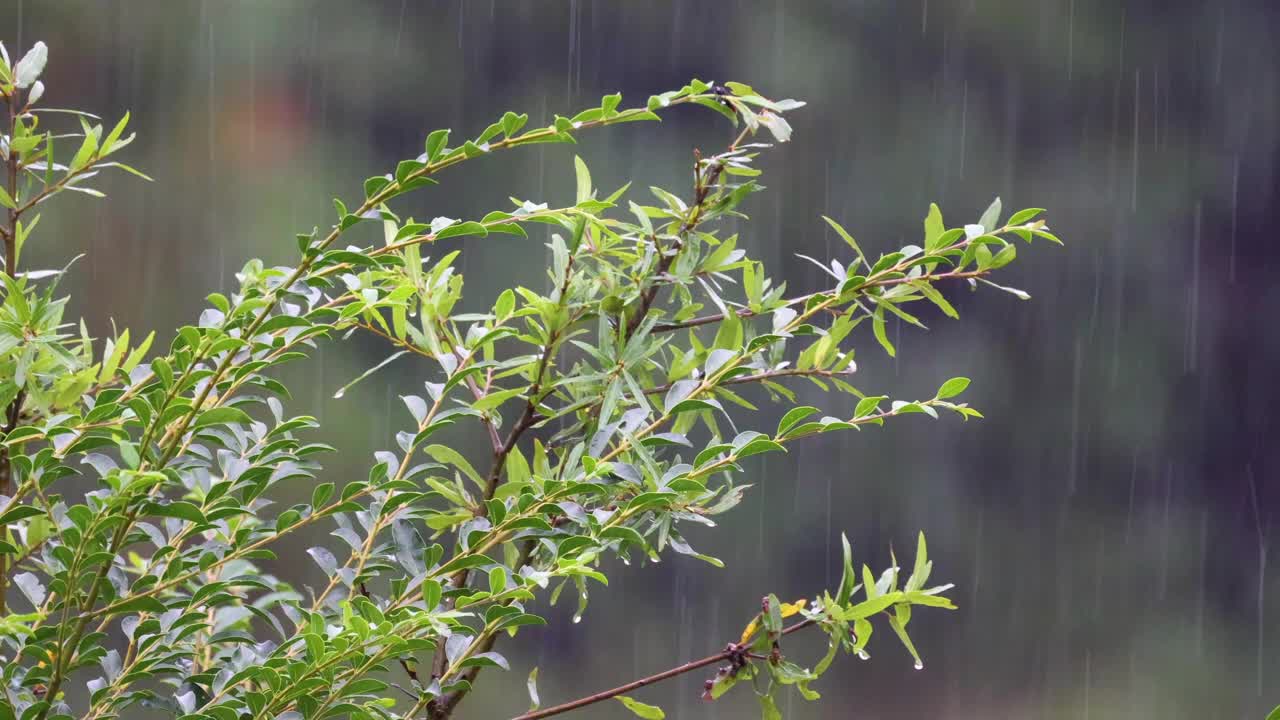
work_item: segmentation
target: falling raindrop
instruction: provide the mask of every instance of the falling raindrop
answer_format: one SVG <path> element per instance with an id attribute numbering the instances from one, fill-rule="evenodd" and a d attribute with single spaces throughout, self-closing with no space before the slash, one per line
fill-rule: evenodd
<path id="1" fill-rule="evenodd" d="M 458 7 L 457 46 L 461 49 L 464 44 L 464 26 L 466 2 L 460 0 Z"/>
<path id="2" fill-rule="evenodd" d="M 1132 530 L 1135 498 L 1138 468 L 1138 452 L 1136 449 L 1131 456 L 1131 467 L 1127 509 L 1125 531 L 1125 544 L 1128 545 L 1131 537 Z"/>
<path id="3" fill-rule="evenodd" d="M 394 56 L 398 58 L 399 56 L 404 25 L 405 13 L 407 8 L 408 0 L 402 0 L 402 2 L 398 18 L 393 52 Z"/>
<path id="4" fill-rule="evenodd" d="M 985 508 L 981 506 L 976 510 L 978 515 L 975 523 L 974 536 L 974 552 L 973 565 L 969 580 L 970 588 L 969 605 L 972 609 L 977 607 L 977 600 L 982 580 L 983 538 L 985 519 Z"/>
<path id="5" fill-rule="evenodd" d="M 1066 80 L 1069 85 L 1073 77 L 1074 57 L 1075 10 L 1075 0 L 1070 0 L 1069 4 L 1068 19 L 1067 42 L 1067 69 Z"/>
<path id="6" fill-rule="evenodd" d="M 965 169 L 967 138 L 967 120 L 968 92 L 969 88 L 967 79 L 963 84 L 961 110 L 960 134 L 959 143 L 959 164 L 958 175 L 963 180 L 965 173 Z"/>
<path id="7" fill-rule="evenodd" d="M 250 32 L 248 53 L 249 61 L 248 84 L 248 121 L 249 125 L 247 133 L 248 137 L 247 141 L 250 155 L 256 153 L 257 99 L 257 57 L 256 34 Z"/>
<path id="8" fill-rule="evenodd" d="M 1140 114 L 1141 70 L 1135 70 L 1134 79 L 1133 122 L 1133 128 L 1131 140 L 1132 146 L 1132 168 L 1131 191 L 1131 211 L 1136 213 L 1138 200 L 1139 160 L 1140 138 L 1140 128 L 1139 124 Z"/>
<path id="9" fill-rule="evenodd" d="M 1184 372 L 1196 372 L 1199 343 L 1200 279 L 1200 267 L 1202 219 L 1202 203 L 1197 201 L 1194 212 L 1192 257 L 1190 261 L 1191 275 L 1188 302 L 1188 321 L 1184 351 Z"/>
<path id="10" fill-rule="evenodd" d="M 1258 546 L 1258 571 L 1256 605 L 1257 619 L 1256 664 L 1256 673 L 1257 695 L 1262 696 L 1264 687 L 1264 628 L 1265 598 L 1267 559 L 1267 539 L 1259 506 L 1257 488 L 1252 466 L 1247 464 L 1246 473 L 1248 480 Z"/>
<path id="11" fill-rule="evenodd" d="M 1158 597 L 1163 601 L 1166 597 L 1169 581 L 1169 561 L 1170 547 L 1172 540 L 1172 504 L 1174 473 L 1173 463 L 1169 462 L 1166 468 L 1166 478 L 1161 538 L 1162 542 L 1161 549 Z"/>
<path id="12" fill-rule="evenodd" d="M 833 543 L 832 530 L 832 493 L 834 472 L 825 472 L 826 478 L 824 516 L 825 520 L 824 531 L 825 544 L 824 557 L 824 565 L 826 576 L 826 585 L 830 587 L 834 570 L 832 559 L 832 547 Z"/>
<path id="13" fill-rule="evenodd" d="M 1196 616 L 1195 649 L 1197 657 L 1203 657 L 1205 600 L 1206 590 L 1207 546 L 1209 512 L 1206 507 L 1201 513 L 1200 534 L 1200 550 L 1199 573 L 1197 593 Z"/>
<path id="14" fill-rule="evenodd" d="M 1084 686 L 1084 720 L 1090 720 L 1091 712 L 1092 671 L 1092 661 L 1091 652 L 1086 649 L 1084 662 L 1085 666 L 1084 671 L 1085 675 Z"/>
<path id="15" fill-rule="evenodd" d="M 1234 284 L 1236 280 L 1236 271 L 1237 253 L 1236 249 L 1238 220 L 1238 198 L 1240 167 L 1240 158 L 1237 154 L 1233 159 L 1232 169 L 1231 202 L 1230 246 L 1229 255 L 1229 281 Z"/>
<path id="16" fill-rule="evenodd" d="M 1226 10 L 1225 6 L 1220 9 L 1217 31 L 1214 76 L 1214 81 L 1217 86 L 1221 84 L 1223 65 L 1223 58 L 1225 42 Z"/>
<path id="17" fill-rule="evenodd" d="M 1098 541 L 1096 546 L 1094 578 L 1094 601 L 1093 616 L 1095 620 L 1102 617 L 1105 558 L 1105 535 L 1100 528 Z"/>
<path id="18" fill-rule="evenodd" d="M 1075 341 L 1073 360 L 1072 386 L 1071 431 L 1070 438 L 1068 480 L 1068 494 L 1072 495 L 1076 492 L 1078 467 L 1080 411 L 1081 381 L 1082 349 L 1081 340 L 1078 336 Z"/>

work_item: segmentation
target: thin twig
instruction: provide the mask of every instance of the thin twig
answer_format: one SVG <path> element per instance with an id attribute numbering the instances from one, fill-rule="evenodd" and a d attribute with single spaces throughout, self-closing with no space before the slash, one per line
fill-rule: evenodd
<path id="1" fill-rule="evenodd" d="M 605 701 L 655 683 L 685 674 L 704 667 L 728 660 L 743 654 L 743 645 L 730 644 L 721 652 L 677 666 L 662 672 L 633 681 L 617 687 L 555 706 L 522 714 L 511 720 L 534 720 L 555 716 Z M 786 635 L 814 625 L 815 621 L 806 619 L 782 630 L 781 634 Z"/>
<path id="2" fill-rule="evenodd" d="M 533 380 L 521 415 L 509 432 L 505 440 L 496 445 L 493 462 L 487 478 L 483 501 L 478 505 L 477 513 L 482 516 L 487 515 L 487 501 L 494 497 L 501 483 L 506 460 L 518 444 L 523 434 L 536 424 L 543 378 L 555 356 L 557 343 L 564 328 L 559 328 L 548 333 L 547 342 L 536 365 Z M 430 702 L 428 708 L 431 718 L 448 718 L 465 695 L 464 691 L 458 690 Z M 574 259 L 570 254 L 559 288 L 559 302 L 562 306 L 566 298 L 573 273 Z M 438 677 L 444 673 L 447 662 L 442 645 L 433 657 L 433 674 Z M 464 568 L 456 573 L 451 580 L 452 587 L 459 588 L 465 586 L 471 570 Z M 486 639 L 482 652 L 488 652 L 496 640 L 496 635 Z M 478 672 L 478 666 L 467 673 L 472 680 Z M 517 571 L 528 554 L 524 554 L 516 566 Z M 572 325 L 572 320 L 564 326 Z"/>
<path id="3" fill-rule="evenodd" d="M 700 224 L 708 195 L 719 179 L 724 167 L 723 160 L 715 162 L 704 178 L 701 154 L 695 150 L 694 175 L 694 202 L 688 217 L 681 227 L 672 246 L 665 249 L 658 247 L 661 257 L 653 275 L 655 281 L 641 293 L 639 306 L 628 322 L 624 337 L 629 338 L 634 334 L 647 316 L 656 298 L 662 284 L 656 280 L 665 276 L 684 245 L 685 239 Z M 744 135 L 740 135 L 730 146 L 729 152 L 733 151 Z M 654 241 L 657 247 L 656 235 Z"/>
<path id="4" fill-rule="evenodd" d="M 11 278 L 16 277 L 18 265 L 16 233 L 21 210 L 15 207 L 8 210 L 4 236 L 5 260 L 4 272 Z M 18 426 L 25 397 L 25 393 L 21 388 L 5 411 L 4 432 L 6 436 Z M 19 152 L 11 147 L 7 164 L 7 189 L 9 197 L 16 203 L 18 199 L 18 188 Z M 0 448 L 0 495 L 10 495 L 12 482 L 12 466 L 9 447 Z M 0 615 L 4 615 L 7 607 L 5 598 L 8 585 L 8 574 L 10 567 L 6 556 L 0 553 Z M 5 99 L 9 112 L 9 139 L 16 137 L 18 102 L 15 89 L 14 95 L 6 95 Z M 0 525 L 0 541 L 8 536 L 8 525 Z"/>

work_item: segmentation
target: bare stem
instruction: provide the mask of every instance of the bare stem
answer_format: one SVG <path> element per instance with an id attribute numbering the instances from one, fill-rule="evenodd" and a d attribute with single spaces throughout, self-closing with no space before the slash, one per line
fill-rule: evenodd
<path id="1" fill-rule="evenodd" d="M 17 202 L 18 194 L 19 152 L 12 148 L 12 140 L 15 136 L 20 103 L 15 89 L 14 94 L 5 96 L 9 112 L 9 129 L 10 147 L 9 158 L 6 164 L 6 187 L 9 197 Z M 5 255 L 5 272 L 13 279 L 17 274 L 17 226 L 21 211 L 17 207 L 8 209 L 3 235 Z M 9 447 L 0 448 L 0 495 L 9 495 L 12 491 L 12 466 Z M 4 430 L 6 436 L 18 426 L 25 394 L 20 390 L 5 411 Z M 0 554 L 0 615 L 5 615 L 9 568 L 6 555 Z M 0 525 L 0 541 L 5 541 L 8 536 L 8 525 Z"/>
<path id="2" fill-rule="evenodd" d="M 559 715 L 608 700 L 658 682 L 682 675 L 704 667 L 729 660 L 737 656 L 743 656 L 754 659 L 755 655 L 745 655 L 743 646 L 731 643 L 722 651 L 619 686 L 552 707 L 529 712 L 516 717 L 511 720 L 535 720 Z M 815 625 L 814 620 L 805 620 L 785 628 L 781 634 L 785 635 Z"/>

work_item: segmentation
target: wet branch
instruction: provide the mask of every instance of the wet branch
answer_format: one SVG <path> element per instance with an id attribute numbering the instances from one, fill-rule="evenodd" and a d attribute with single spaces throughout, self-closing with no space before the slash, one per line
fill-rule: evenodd
<path id="1" fill-rule="evenodd" d="M 17 274 L 17 226 L 22 209 L 15 207 L 7 210 L 7 222 L 2 226 L 5 256 L 4 272 L 13 279 Z M 11 149 L 6 166 L 6 187 L 9 197 L 16 203 L 18 199 L 19 152 Z M 5 411 L 4 433 L 7 437 L 19 425 L 25 393 L 20 389 Z M 12 468 L 10 450 L 7 446 L 0 449 L 0 495 L 12 495 Z M 16 88 L 11 96 L 4 96 L 9 113 L 9 138 L 16 138 L 17 118 L 21 108 Z M 0 616 L 5 613 L 9 566 L 5 555 L 0 554 Z M 0 542 L 8 536 L 8 526 L 3 524 L 0 528 Z"/>
<path id="2" fill-rule="evenodd" d="M 564 328 L 548 332 L 547 342 L 536 365 L 532 384 L 529 390 L 524 409 L 504 440 L 495 443 L 494 460 L 487 478 L 483 501 L 479 504 L 477 512 L 482 516 L 489 512 L 486 503 L 494 497 L 501 483 L 507 458 L 516 447 L 524 434 L 536 424 L 539 418 L 538 406 L 544 378 L 555 357 L 557 344 Z M 465 695 L 464 691 L 458 690 L 432 701 L 428 706 L 429 716 L 433 718 L 448 718 Z M 573 275 L 574 257 L 570 254 L 559 289 L 559 300 L 562 305 L 568 296 L 568 290 Z M 443 674 L 447 660 L 442 645 L 433 659 L 433 674 L 437 677 Z M 470 571 L 464 568 L 451 578 L 451 584 L 456 588 L 463 587 L 467 582 Z M 532 542 L 526 542 L 516 564 L 517 571 L 532 553 L 534 546 Z M 496 641 L 496 634 L 484 639 L 480 652 L 489 652 Z M 468 670 L 464 676 L 470 683 L 479 672 L 479 666 Z M 564 326 L 572 325 L 572 320 Z"/>
<path id="3" fill-rule="evenodd" d="M 659 279 L 666 275 L 683 246 L 685 238 L 696 229 L 702 220 L 708 197 L 719 180 L 724 168 L 724 161 L 719 158 L 714 159 L 711 167 L 704 176 L 702 167 L 703 161 L 700 153 L 695 149 L 694 178 L 694 201 L 688 217 L 677 232 L 675 242 L 668 248 L 658 248 L 661 257 L 653 275 L 654 281 L 641 293 L 639 306 L 627 323 L 624 337 L 630 338 L 644 321 L 651 309 L 661 286 Z M 728 147 L 728 152 L 733 152 L 745 136 L 746 130 Z"/>
<path id="4" fill-rule="evenodd" d="M 590 695 L 552 707 L 529 712 L 516 717 L 511 720 L 536 720 L 563 714 L 575 710 L 606 701 L 629 692 L 721 662 L 734 661 L 744 664 L 757 656 L 748 654 L 744 645 L 731 643 L 721 652 L 671 668 L 665 671 L 636 680 L 617 687 Z M 786 635 L 816 625 L 815 621 L 806 619 L 782 630 L 781 635 Z"/>

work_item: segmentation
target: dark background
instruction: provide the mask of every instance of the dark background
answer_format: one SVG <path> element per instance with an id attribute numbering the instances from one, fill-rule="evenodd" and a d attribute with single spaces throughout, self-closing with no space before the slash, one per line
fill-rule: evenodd
<path id="1" fill-rule="evenodd" d="M 918 528 L 929 533 L 936 577 L 957 582 L 958 613 L 920 612 L 912 628 L 927 667 L 920 673 L 886 630 L 871 641 L 872 663 L 845 658 L 819 683 L 824 702 L 783 706 L 792 718 L 1259 718 L 1280 701 L 1280 587 L 1265 555 L 1280 508 L 1274 403 L 1280 401 L 1277 162 L 1280 158 L 1280 11 L 1268 0 L 1209 2 L 1119 0 L 458 2 L 0 0 L 0 33 L 15 58 L 37 39 L 51 47 L 45 104 L 85 108 L 113 119 L 129 108 L 141 137 L 125 154 L 157 181 L 106 180 L 110 199 L 64 198 L 23 255 L 26 267 L 54 267 L 85 251 L 66 284 L 93 331 L 156 329 L 166 345 L 176 325 L 196 319 L 206 293 L 229 287 L 245 258 L 292 262 L 294 233 L 332 222 L 331 196 L 356 197 L 360 181 L 420 152 L 427 131 L 442 126 L 472 136 L 508 108 L 531 113 L 531 124 L 597 104 L 600 95 L 621 89 L 625 107 L 696 77 L 750 82 L 767 95 L 808 100 L 791 118 L 796 138 L 765 159 L 767 193 L 751 198 L 745 243 L 797 292 L 820 287 L 816 270 L 793 255 L 843 256 L 844 248 L 817 216 L 835 216 L 876 253 L 917 241 L 927 203 L 937 200 L 952 226 L 974 221 L 995 194 L 1011 209 L 1040 206 L 1067 246 L 1026 247 L 1003 281 L 1032 292 L 1030 303 L 991 291 L 958 295 L 959 323 L 929 315 L 930 332 L 901 328 L 896 362 L 858 333 L 860 388 L 901 396 L 927 396 L 947 376 L 971 376 L 970 401 L 988 415 L 983 422 L 906 418 L 880 431 L 822 438 L 748 467 L 755 488 L 717 532 L 691 531 L 695 546 L 728 562 L 723 571 L 677 555 L 652 568 L 617 567 L 579 626 L 560 608 L 555 625 L 509 646 L 514 672 L 487 674 L 465 717 L 506 717 L 525 708 L 524 673 L 539 664 L 543 702 L 556 702 L 713 652 L 736 635 L 764 593 L 809 596 L 838 576 L 839 531 L 847 530 L 859 559 L 883 567 L 891 544 L 908 556 Z M 406 214 L 470 218 L 508 206 L 507 196 L 570 202 L 573 152 L 581 152 L 601 185 L 686 187 L 690 148 L 723 146 L 725 126 L 697 108 L 668 113 L 666 123 L 590 132 L 579 147 L 541 146 L 466 165 L 400 206 Z M 315 413 L 344 454 L 329 461 L 329 479 L 356 477 L 409 419 L 395 397 L 437 369 L 402 359 L 337 401 L 334 390 L 389 353 L 376 339 L 358 336 L 325 349 L 293 375 L 295 412 Z M 474 240 L 463 254 L 469 303 L 486 307 L 504 286 L 544 284 L 545 251 L 534 238 Z M 739 717 L 753 706 L 749 696 L 703 706 L 700 675 L 637 694 L 678 718 Z M 319 575 L 301 552 L 316 536 L 287 549 L 289 577 L 312 583 Z M 460 448 L 483 452 L 479 433 L 455 438 Z M 622 707 L 600 706 L 584 717 L 623 717 Z M 804 392 L 804 401 L 828 406 L 847 402 Z"/>

